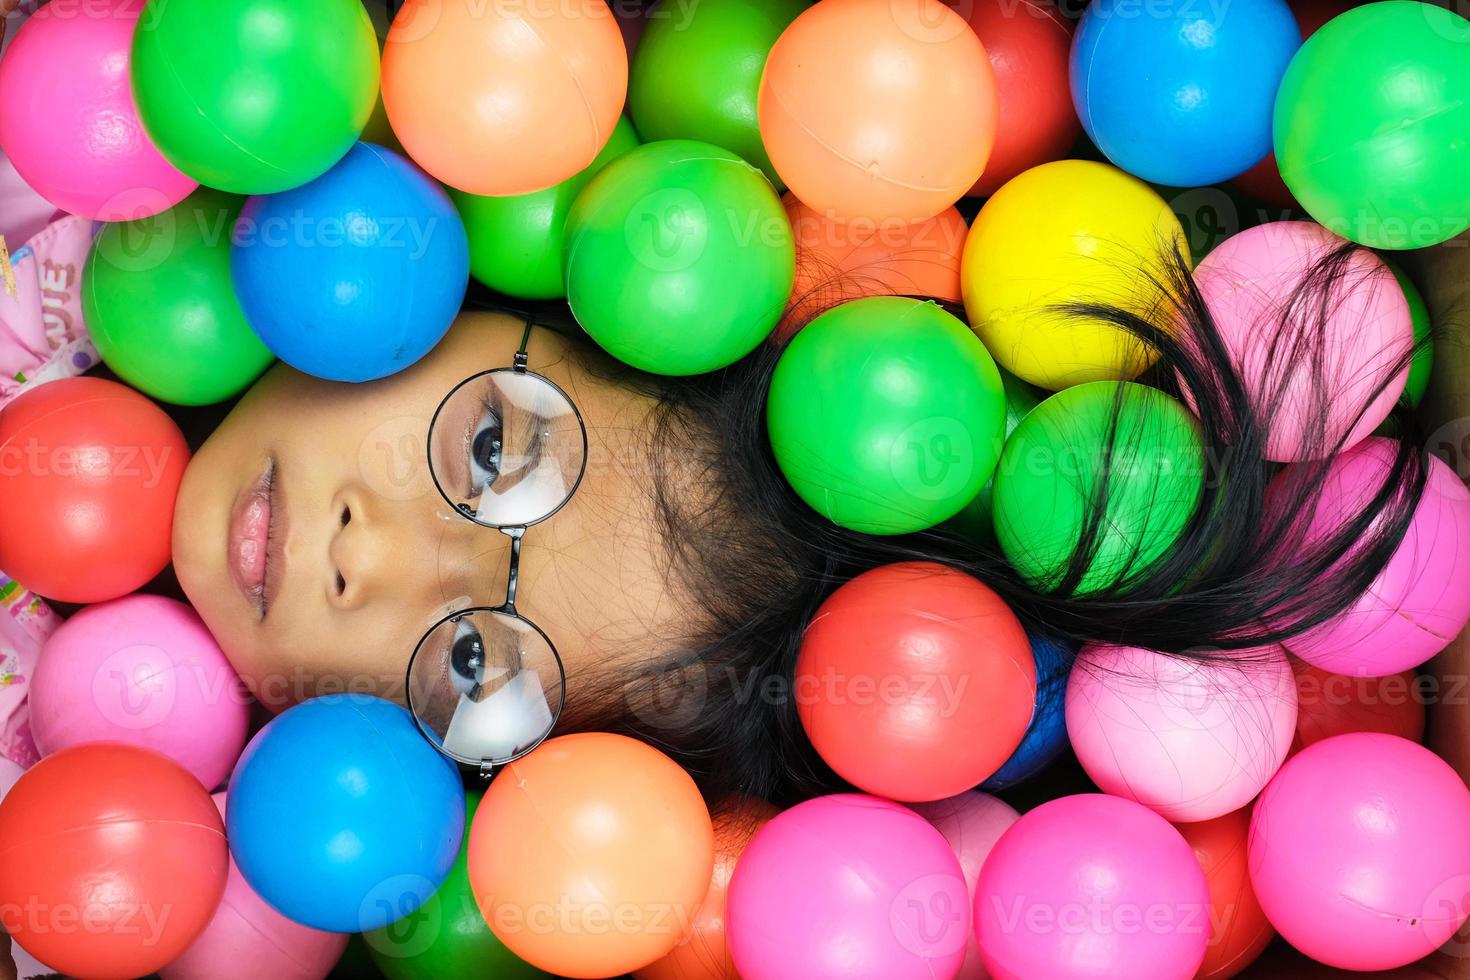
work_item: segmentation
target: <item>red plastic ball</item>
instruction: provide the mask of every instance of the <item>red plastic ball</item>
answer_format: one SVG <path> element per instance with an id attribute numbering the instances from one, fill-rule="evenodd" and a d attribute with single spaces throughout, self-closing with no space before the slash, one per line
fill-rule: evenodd
<path id="1" fill-rule="evenodd" d="M 1176 824 L 1176 828 L 1192 848 L 1204 871 L 1210 898 L 1210 936 L 1205 957 L 1195 976 L 1197 980 L 1226 980 L 1239 974 L 1260 956 L 1276 934 L 1254 894 L 1249 878 L 1247 845 L 1251 810 L 1247 807 L 1213 819 L 1200 822 Z"/>
<path id="2" fill-rule="evenodd" d="M 27 391 L 0 412 L 0 481 L 4 484 L 5 506 L 0 509 L 0 569 L 40 594 L 59 601 L 89 603 L 118 598 L 144 585 L 169 563 L 174 503 L 189 453 L 181 432 L 172 420 L 146 397 L 120 384 L 97 378 L 81 377 L 50 382 Z"/>
<path id="3" fill-rule="evenodd" d="M 62 974 L 93 980 L 121 980 L 153 973 L 181 954 L 210 923 L 226 884 L 229 858 L 222 821 L 206 790 L 182 767 L 154 751 L 112 743 L 94 743 L 67 749 L 45 758 L 20 778 L 0 806 L 0 925 L 29 953 Z"/>
<path id="4" fill-rule="evenodd" d="M 1293 753 L 1307 746 L 1334 736 L 1356 732 L 1373 732 L 1394 735 L 1416 742 L 1422 742 L 1426 731 L 1426 706 L 1416 673 L 1412 670 L 1380 677 L 1353 677 L 1329 672 L 1293 657 L 1290 662 L 1295 676 L 1299 708 L 1295 735 L 1291 749 Z"/>
<path id="5" fill-rule="evenodd" d="M 824 602 L 806 631 L 796 664 L 794 696 L 804 729 L 819 754 L 836 773 L 861 790 L 898 801 L 930 801 L 953 796 L 980 783 L 1003 765 L 1023 738 L 1037 695 L 1034 660 L 1024 628 L 999 595 L 971 576 L 935 563 L 907 562 L 876 568 L 846 583 Z"/>
<path id="6" fill-rule="evenodd" d="M 1080 137 L 1081 128 L 1069 91 L 1069 58 L 1073 26 L 1053 0 L 945 0 L 946 4 L 964 16 L 984 46 L 996 79 L 999 107 L 997 135 L 983 174 L 968 193 L 972 196 L 988 196 L 1017 174 L 1040 164 L 1064 158 Z"/>

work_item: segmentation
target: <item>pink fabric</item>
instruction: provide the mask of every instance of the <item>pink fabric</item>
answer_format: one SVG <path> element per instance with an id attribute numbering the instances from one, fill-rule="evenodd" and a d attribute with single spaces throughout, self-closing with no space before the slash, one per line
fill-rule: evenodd
<path id="1" fill-rule="evenodd" d="M 0 754 L 23 767 L 32 766 L 39 757 L 31 736 L 28 701 L 29 683 L 44 641 L 61 623 L 60 617 L 40 599 L 12 580 L 0 574 Z"/>
<path id="2" fill-rule="evenodd" d="M 98 355 L 86 332 L 81 307 L 81 276 L 92 237 L 92 222 L 76 216 L 66 216 L 48 226 L 9 256 L 14 287 L 0 275 L 0 408 L 28 386 L 80 374 L 97 363 Z"/>

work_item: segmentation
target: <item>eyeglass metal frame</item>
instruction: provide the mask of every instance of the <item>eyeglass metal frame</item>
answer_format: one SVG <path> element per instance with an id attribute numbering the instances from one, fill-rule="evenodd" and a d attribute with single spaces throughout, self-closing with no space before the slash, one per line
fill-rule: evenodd
<path id="1" fill-rule="evenodd" d="M 578 490 L 586 472 L 588 457 L 588 438 L 584 419 L 574 400 L 557 384 L 543 375 L 529 370 L 527 348 L 534 323 L 527 320 L 521 342 L 510 367 L 495 368 L 475 373 L 455 385 L 441 400 L 430 421 L 425 447 L 430 476 L 439 494 L 455 513 L 474 524 L 506 534 L 512 541 L 505 600 L 498 606 L 474 606 L 452 612 L 430 625 L 416 645 L 406 667 L 405 688 L 408 707 L 421 734 L 442 754 L 463 765 L 478 768 L 482 778 L 489 779 L 497 768 L 525 756 L 549 737 L 564 707 L 566 686 L 565 666 L 555 645 L 540 626 L 520 613 L 516 606 L 522 539 L 527 529 L 545 522 L 564 508 Z M 466 502 L 455 500 L 440 482 L 433 465 L 433 435 L 441 413 L 457 393 L 466 386 L 492 375 L 510 373 L 536 378 L 560 395 L 571 408 L 577 421 L 582 443 L 581 464 L 575 480 L 557 506 L 536 520 L 514 525 L 500 525 L 481 520 Z M 528 626 L 540 636 L 550 651 L 557 667 L 559 694 L 550 727 L 539 738 L 512 756 L 496 761 L 467 759 L 450 751 L 414 710 L 412 675 L 414 664 L 425 644 L 439 628 L 478 613 L 488 613 L 510 617 Z"/>

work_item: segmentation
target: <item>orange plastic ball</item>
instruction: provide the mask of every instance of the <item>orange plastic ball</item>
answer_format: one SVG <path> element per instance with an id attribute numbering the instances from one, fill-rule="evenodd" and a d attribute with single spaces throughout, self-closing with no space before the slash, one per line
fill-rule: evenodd
<path id="1" fill-rule="evenodd" d="M 1417 673 L 1410 671 L 1379 677 L 1354 677 L 1331 673 L 1292 656 L 1290 660 L 1295 676 L 1299 706 L 1296 730 L 1291 749 L 1292 753 L 1327 738 L 1354 732 L 1373 732 L 1396 735 L 1414 742 L 1423 742 L 1426 729 L 1425 693 L 1420 688 Z"/>
<path id="2" fill-rule="evenodd" d="M 637 970 L 666 955 L 685 936 L 710 884 L 715 850 L 710 816 L 692 779 L 676 763 L 648 745 L 623 736 L 604 733 L 581 733 L 554 738 L 504 769 L 489 786 L 472 822 L 468 848 L 468 870 L 476 901 L 492 931 L 514 955 L 547 972 L 573 978 L 614 976 Z"/>
<path id="3" fill-rule="evenodd" d="M 89 743 L 49 755 L 19 779 L 0 806 L 0 925 L 32 956 L 65 975 L 98 980 L 119 980 L 152 974 L 182 954 L 209 924 L 220 902 L 227 879 L 229 859 L 222 820 L 204 787 L 185 769 L 155 751 L 112 743 Z"/>
<path id="4" fill-rule="evenodd" d="M 1275 935 L 1253 891 L 1248 872 L 1247 847 L 1251 808 L 1247 807 L 1204 822 L 1176 824 L 1176 828 L 1190 845 L 1204 869 L 1211 907 L 1200 914 L 1209 916 L 1210 936 L 1205 957 L 1195 976 L 1196 980 L 1226 980 L 1237 975 L 1258 958 Z"/>
<path id="5" fill-rule="evenodd" d="M 694 918 L 689 935 L 665 957 L 634 973 L 635 980 L 740 980 L 726 939 L 726 911 L 727 891 L 737 863 L 755 833 L 780 811 L 772 805 L 756 798 L 741 797 L 728 802 L 714 817 L 715 861 L 709 889 Z"/>
<path id="6" fill-rule="evenodd" d="M 796 245 L 796 267 L 791 299 L 773 338 L 783 343 L 820 314 L 843 303 L 870 296 L 913 296 L 961 302 L 960 266 L 968 225 L 953 206 L 922 222 L 837 221 L 834 216 L 815 211 L 789 193 L 782 198 Z"/>
<path id="7" fill-rule="evenodd" d="M 409 155 L 433 177 L 457 189 L 477 195 L 522 195 L 558 184 L 589 166 L 611 135 L 626 97 L 629 64 L 618 24 L 604 0 L 564 0 L 539 4 L 513 0 L 407 0 L 391 24 L 383 53 L 381 86 L 384 106 L 392 129 Z"/>
<path id="8" fill-rule="evenodd" d="M 779 176 L 799 199 L 820 212 L 832 212 L 842 220 L 919 221 L 938 214 L 965 194 L 983 173 L 996 136 L 998 109 L 996 80 L 984 47 L 963 18 L 937 0 L 824 0 L 799 15 L 772 47 L 762 78 L 758 100 L 759 127 L 764 145 Z"/>
<path id="9" fill-rule="evenodd" d="M 873 568 L 840 587 L 822 604 L 804 635 L 796 664 L 794 694 L 801 722 L 815 749 L 836 773 L 863 791 L 901 802 L 931 801 L 950 797 L 978 785 L 1006 762 L 1025 734 L 1036 700 L 1035 664 L 1028 638 L 1017 617 L 994 591 L 970 575 L 932 562 L 908 562 Z"/>

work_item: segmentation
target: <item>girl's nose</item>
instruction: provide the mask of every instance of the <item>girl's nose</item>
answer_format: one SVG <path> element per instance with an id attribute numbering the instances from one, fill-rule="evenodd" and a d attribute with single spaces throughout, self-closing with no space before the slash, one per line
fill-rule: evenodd
<path id="1" fill-rule="evenodd" d="M 347 489 L 333 500 L 331 515 L 338 525 L 329 539 L 328 552 L 330 580 L 327 591 L 329 602 L 343 610 L 360 608 L 379 587 L 379 581 L 386 573 L 388 543 L 380 514 L 369 515 L 365 496 Z"/>

